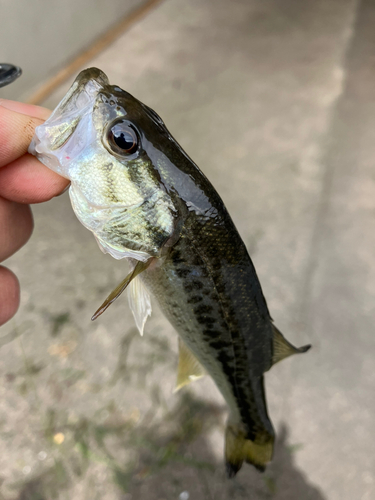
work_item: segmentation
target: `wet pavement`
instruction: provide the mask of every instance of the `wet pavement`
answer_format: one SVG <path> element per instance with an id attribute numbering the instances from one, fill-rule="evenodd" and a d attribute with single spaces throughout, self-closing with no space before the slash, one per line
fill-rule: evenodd
<path id="1" fill-rule="evenodd" d="M 173 395 L 177 358 L 177 336 L 155 305 L 143 338 L 139 336 L 124 296 L 93 324 L 89 318 L 107 294 L 122 280 L 127 271 L 126 264 L 101 254 L 93 237 L 76 221 L 66 194 L 34 209 L 36 227 L 32 240 L 6 264 L 19 276 L 23 290 L 21 307 L 16 317 L 1 329 L 0 383 L 0 499 L 35 500 L 63 499 L 142 500 L 270 499 L 281 500 L 370 500 L 375 497 L 374 411 L 375 357 L 375 257 L 375 85 L 375 8 L 370 0 L 252 1 L 166 0 L 89 64 L 106 71 L 110 79 L 159 112 L 170 131 L 213 183 L 224 200 L 253 258 L 274 322 L 295 345 L 314 344 L 311 352 L 279 363 L 265 376 L 269 411 L 278 434 L 274 460 L 263 475 L 245 465 L 234 481 L 225 480 L 223 464 L 223 436 L 226 414 L 225 403 L 208 377 Z M 46 101 L 53 108 L 67 89 L 69 82 Z"/>

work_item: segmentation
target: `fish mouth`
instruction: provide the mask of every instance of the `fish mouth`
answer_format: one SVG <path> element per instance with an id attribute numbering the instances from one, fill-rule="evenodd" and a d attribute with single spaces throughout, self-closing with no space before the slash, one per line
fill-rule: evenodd
<path id="1" fill-rule="evenodd" d="M 92 67 L 84 70 L 80 72 L 67 93 L 55 109 L 48 120 L 51 124 L 59 120 L 63 116 L 65 120 L 70 119 L 79 112 L 81 112 L 88 108 L 92 107 L 100 90 L 109 85 L 108 77 L 100 69 Z"/>
<path id="2" fill-rule="evenodd" d="M 74 117 L 77 113 L 85 111 L 86 108 L 90 108 L 94 103 L 98 94 L 104 87 L 109 85 L 108 77 L 100 69 L 92 67 L 84 70 L 80 72 L 68 91 L 50 116 L 47 121 L 51 124 L 60 122 L 62 117 L 65 121 Z"/>
<path id="3" fill-rule="evenodd" d="M 99 68 L 89 68 L 80 72 L 67 93 L 47 120 L 41 125 L 36 128 L 34 136 L 28 149 L 29 153 L 34 155 L 48 167 L 64 177 L 69 178 L 67 174 L 67 163 L 72 159 L 72 155 L 63 150 L 75 130 L 80 127 L 80 145 L 86 143 L 94 133 L 91 116 L 98 94 L 104 87 L 109 85 L 108 77 Z M 76 156 L 80 148 L 75 147 L 74 154 Z"/>

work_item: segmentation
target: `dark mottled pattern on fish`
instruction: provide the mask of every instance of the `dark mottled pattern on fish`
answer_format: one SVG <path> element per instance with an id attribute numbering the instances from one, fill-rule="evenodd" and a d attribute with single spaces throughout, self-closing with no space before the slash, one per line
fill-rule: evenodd
<path id="1" fill-rule="evenodd" d="M 231 243 L 227 230 L 218 220 L 205 217 L 199 217 L 191 213 L 187 220 L 180 239 L 172 249 L 161 266 L 143 274 L 143 279 L 162 305 L 163 309 L 186 343 L 205 367 L 209 356 L 214 357 L 219 364 L 229 384 L 240 413 L 242 422 L 246 425 L 247 439 L 267 439 L 273 436 L 273 429 L 266 412 L 263 388 L 263 372 L 270 368 L 270 362 L 264 362 L 264 350 L 271 357 L 271 332 L 268 339 L 261 338 L 258 348 L 262 356 L 253 355 L 250 348 L 248 336 L 256 336 L 256 329 L 271 328 L 270 319 L 262 294 L 258 300 L 263 303 L 263 314 L 253 308 L 249 273 L 246 269 L 249 265 L 249 260 L 246 250 L 239 254 L 236 242 Z M 231 267 L 232 281 L 229 285 L 223 269 L 223 261 Z M 176 279 L 181 281 L 182 296 L 176 297 Z M 236 304 L 241 300 L 246 304 L 236 310 Z M 255 381 L 253 385 L 249 383 L 250 373 Z M 206 352 L 202 354 L 202 345 L 206 346 Z M 193 316 L 195 321 L 184 319 Z M 201 338 L 197 338 L 197 329 Z"/>

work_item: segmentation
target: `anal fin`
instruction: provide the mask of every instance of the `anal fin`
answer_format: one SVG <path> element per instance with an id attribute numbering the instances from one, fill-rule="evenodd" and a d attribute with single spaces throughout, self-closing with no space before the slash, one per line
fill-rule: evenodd
<path id="1" fill-rule="evenodd" d="M 195 380 L 199 379 L 206 374 L 206 371 L 190 350 L 179 337 L 179 359 L 177 375 L 177 379 L 176 386 L 174 392 L 176 392 L 184 386 Z"/>
<path id="2" fill-rule="evenodd" d="M 307 345 L 297 348 L 287 341 L 281 332 L 272 324 L 273 330 L 273 349 L 272 364 L 274 364 L 293 354 L 304 353 L 310 349 L 311 345 Z"/>

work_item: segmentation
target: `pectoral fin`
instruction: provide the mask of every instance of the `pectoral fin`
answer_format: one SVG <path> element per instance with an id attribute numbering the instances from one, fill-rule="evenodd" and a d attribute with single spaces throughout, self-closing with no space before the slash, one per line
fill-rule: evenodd
<path id="1" fill-rule="evenodd" d="M 152 311 L 151 304 L 150 295 L 141 280 L 142 279 L 138 276 L 130 282 L 128 289 L 128 297 L 129 305 L 132 311 L 136 325 L 139 331 L 142 337 L 145 324 L 148 316 L 150 316 Z"/>
<path id="2" fill-rule="evenodd" d="M 287 341 L 279 330 L 273 325 L 273 349 L 272 364 L 274 364 L 293 354 L 303 353 L 310 349 L 311 345 L 307 345 L 297 348 Z"/>
<path id="3" fill-rule="evenodd" d="M 138 261 L 134 268 L 127 276 L 111 293 L 106 299 L 98 310 L 94 314 L 91 319 L 94 320 L 98 318 L 121 294 L 127 287 L 132 280 L 138 275 L 142 272 L 147 269 L 151 262 L 152 262 L 153 258 L 152 258 L 145 262 Z"/>
<path id="4" fill-rule="evenodd" d="M 179 337 L 179 362 L 178 367 L 176 387 L 174 391 L 175 393 L 184 386 L 188 384 L 193 381 L 198 379 L 205 375 L 205 370 L 199 362 L 191 351 L 187 347 Z"/>

